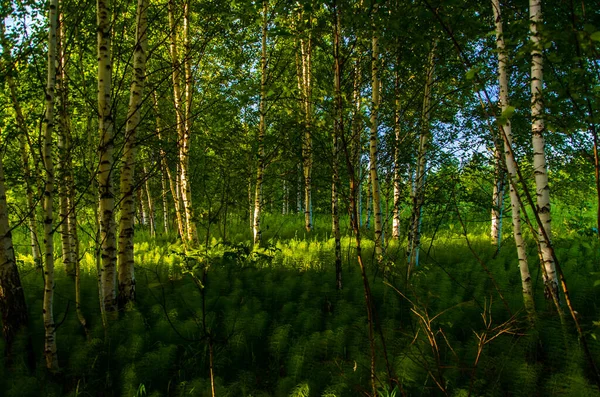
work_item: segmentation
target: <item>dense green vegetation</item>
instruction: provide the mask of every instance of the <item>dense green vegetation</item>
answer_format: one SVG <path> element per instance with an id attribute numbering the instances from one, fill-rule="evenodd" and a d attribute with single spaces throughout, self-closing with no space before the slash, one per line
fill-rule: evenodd
<path id="1" fill-rule="evenodd" d="M 600 108 L 600 9 L 593 1 L 521 0 L 294 0 L 0 0 L 0 396 L 242 396 L 246 397 L 553 396 L 597 396 L 600 392 L 600 162 L 597 114 Z"/>
<path id="2" fill-rule="evenodd" d="M 333 240 L 325 237 L 328 231 L 325 227 L 315 230 L 316 237 L 303 236 L 301 216 L 269 216 L 268 246 L 254 252 L 248 244 L 249 235 L 236 242 L 224 243 L 216 236 L 208 246 L 186 258 L 173 238 L 151 238 L 140 229 L 135 247 L 138 300 L 104 331 L 97 302 L 97 276 L 92 252 L 86 252 L 82 260 L 83 308 L 90 322 L 90 336 L 87 340 L 75 315 L 71 281 L 59 268 L 57 280 L 56 317 L 61 324 L 57 332 L 64 372 L 58 377 L 47 375 L 41 366 L 31 374 L 22 361 L 9 373 L 3 370 L 0 386 L 5 396 L 44 395 L 210 395 L 208 337 L 213 344 L 217 396 L 350 396 L 368 392 L 369 358 L 364 297 L 350 237 L 344 238 L 344 290 L 334 290 Z M 566 395 L 577 396 L 598 395 L 588 379 L 589 369 L 571 327 L 562 327 L 551 304 L 544 302 L 540 270 L 534 270 L 539 319 L 531 329 L 523 312 L 514 248 L 510 239 L 496 256 L 483 225 L 474 225 L 467 236 L 482 261 L 488 266 L 513 315 L 508 313 L 490 280 L 464 243 L 464 237 L 454 222 L 443 222 L 432 248 L 412 280 L 412 287 L 405 289 L 402 246 L 392 241 L 386 250 L 397 265 L 387 286 L 374 266 L 370 272 L 379 322 L 386 341 L 388 358 L 395 377 L 407 395 L 441 394 L 433 379 L 443 377 L 450 395 Z M 575 306 L 584 322 L 595 357 L 600 356 L 598 303 L 600 294 L 592 276 L 600 257 L 596 236 L 585 235 L 594 218 L 589 210 L 580 215 L 580 223 L 569 222 L 576 215 L 557 220 L 560 238 L 555 241 L 558 257 L 564 263 Z M 21 254 L 23 284 L 26 289 L 35 351 L 41 351 L 41 272 L 33 267 L 31 255 Z M 426 327 L 410 309 L 430 319 L 439 350 L 438 363 L 426 335 Z M 485 344 L 476 367 L 475 362 L 479 344 L 477 333 L 490 339 L 501 330 L 508 331 Z M 200 276 L 203 268 L 209 269 L 201 290 L 192 282 L 189 271 Z M 365 256 L 372 262 L 373 242 L 365 241 Z M 385 379 L 385 366 L 380 362 L 377 375 Z M 16 245 L 26 245 L 24 236 L 17 235 Z M 530 260 L 535 263 L 536 251 L 530 249 Z M 387 396 L 383 383 L 378 390 Z M 402 289 L 405 299 L 394 289 Z M 317 225 L 328 221 L 317 218 Z"/>

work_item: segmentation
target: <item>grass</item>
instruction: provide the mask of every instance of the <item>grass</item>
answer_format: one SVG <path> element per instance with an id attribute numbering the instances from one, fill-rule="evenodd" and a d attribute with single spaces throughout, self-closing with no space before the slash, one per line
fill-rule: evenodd
<path id="1" fill-rule="evenodd" d="M 228 242 L 223 242 L 216 227 L 208 238 L 209 243 L 194 259 L 182 256 L 173 236 L 150 238 L 146 231 L 137 232 L 135 249 L 138 301 L 105 331 L 100 320 L 94 257 L 91 247 L 82 253 L 82 308 L 90 324 L 91 336 L 87 340 L 74 313 L 72 281 L 66 277 L 59 258 L 57 265 L 55 313 L 61 374 L 53 378 L 42 369 L 43 327 L 40 311 L 42 299 L 42 275 L 26 252 L 26 235 L 14 233 L 31 321 L 31 335 L 38 358 L 38 369 L 31 375 L 21 360 L 10 374 L 0 364 L 0 389 L 5 396 L 92 396 L 96 395 L 127 396 L 210 396 L 208 341 L 214 344 L 217 396 L 356 396 L 368 390 L 370 361 L 363 291 L 351 235 L 342 238 L 344 290 L 336 291 L 329 217 L 315 215 L 315 232 L 305 233 L 301 216 L 266 216 L 263 221 L 266 244 L 255 252 L 248 246 L 249 228 L 242 219 L 229 223 Z M 442 395 L 436 381 L 444 384 L 449 395 L 579 395 L 598 395 L 590 383 L 589 369 L 570 324 L 563 328 L 544 297 L 533 243 L 529 247 L 538 318 L 534 329 L 528 326 L 523 309 L 514 243 L 508 237 L 497 256 L 490 244 L 485 224 L 469 224 L 468 237 L 475 251 L 490 270 L 510 310 L 510 314 L 491 281 L 467 247 L 461 230 L 449 219 L 439 226 L 432 244 L 434 221 L 426 222 L 421 263 L 408 287 L 405 282 L 405 241 L 388 241 L 385 260 L 394 266 L 387 286 L 376 266 L 369 231 L 365 231 L 363 254 L 367 261 L 379 325 L 384 336 L 393 373 L 407 395 Z M 584 216 L 579 222 L 556 222 L 555 244 L 559 260 L 563 263 L 573 300 L 596 358 L 600 356 L 598 333 L 600 288 L 594 286 L 600 253 L 597 238 L 586 233 L 588 221 Z M 387 386 L 381 339 L 377 341 L 377 373 L 381 395 L 393 394 Z M 208 271 L 202 291 L 191 281 L 185 266 L 191 261 L 198 265 L 195 271 Z M 510 330 L 484 345 L 478 360 L 478 335 L 494 336 L 493 327 Z M 438 348 L 433 350 L 426 331 L 431 329 Z M 424 323 L 416 313 L 431 320 Z M 90 247 L 89 241 L 82 241 L 82 247 Z"/>

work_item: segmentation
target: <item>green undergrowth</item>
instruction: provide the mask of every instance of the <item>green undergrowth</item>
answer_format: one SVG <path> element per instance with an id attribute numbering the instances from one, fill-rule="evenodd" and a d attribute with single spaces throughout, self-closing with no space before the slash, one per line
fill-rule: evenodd
<path id="1" fill-rule="evenodd" d="M 91 250 L 82 254 L 82 309 L 90 325 L 87 339 L 75 315 L 73 282 L 65 275 L 59 258 L 57 267 L 55 314 L 61 374 L 49 375 L 43 370 L 42 273 L 34 267 L 29 255 L 18 254 L 30 315 L 31 336 L 38 366 L 32 374 L 25 366 L 25 341 L 18 341 L 15 367 L 9 371 L 0 365 L 0 394 L 8 396 L 211 396 L 209 346 L 213 348 L 215 390 L 217 396 L 355 396 L 369 393 L 370 354 L 367 315 L 353 236 L 342 238 L 344 289 L 335 290 L 334 243 L 323 229 L 317 237 L 292 234 L 283 226 L 278 238 L 274 233 L 261 248 L 254 250 L 246 243 L 209 238 L 209 247 L 184 254 L 173 238 L 152 239 L 142 232 L 137 234 L 136 253 L 137 300 L 104 330 L 100 317 L 94 256 Z M 383 266 L 375 266 L 373 240 L 363 239 L 363 253 L 374 297 L 376 317 L 376 371 L 379 396 L 401 395 L 398 385 L 406 395 L 442 395 L 463 396 L 599 395 L 591 382 L 591 371 L 568 316 L 564 327 L 543 296 L 543 285 L 533 244 L 528 247 L 538 314 L 532 326 L 523 311 L 520 281 L 513 241 L 508 238 L 498 254 L 491 246 L 485 230 L 474 228 L 467 234 L 476 258 L 466 244 L 461 231 L 448 227 L 438 230 L 434 243 L 425 235 L 420 265 L 407 287 L 404 242 L 389 241 Z M 557 253 L 565 271 L 572 298 L 594 356 L 600 357 L 599 300 L 598 276 L 599 245 L 595 238 L 583 235 L 573 228 L 555 241 Z M 386 385 L 387 371 L 381 335 L 385 341 L 389 367 L 396 384 Z"/>

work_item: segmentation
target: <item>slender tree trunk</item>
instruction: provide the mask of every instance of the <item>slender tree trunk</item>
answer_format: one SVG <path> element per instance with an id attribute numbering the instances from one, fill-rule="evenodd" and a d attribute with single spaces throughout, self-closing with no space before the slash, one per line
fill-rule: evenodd
<path id="1" fill-rule="evenodd" d="M 184 4 L 183 27 L 184 64 L 185 78 L 185 110 L 183 128 L 183 132 L 180 149 L 181 185 L 181 194 L 183 207 L 185 214 L 187 237 L 188 241 L 193 245 L 197 245 L 198 241 L 196 226 L 193 217 L 192 198 L 189 177 L 189 155 L 191 139 L 192 117 L 193 82 L 191 64 L 191 51 L 189 34 L 190 16 L 190 0 L 185 0 Z"/>
<path id="2" fill-rule="evenodd" d="M 304 194 L 305 227 L 307 231 L 311 231 L 313 226 L 312 213 L 312 134 L 311 130 L 312 126 L 312 97 L 311 76 L 312 64 L 311 60 L 312 50 L 312 44 L 311 35 L 309 31 L 307 39 L 301 39 L 303 90 L 305 126 L 305 130 L 303 142 L 303 156 L 304 188 L 305 196 Z"/>
<path id="3" fill-rule="evenodd" d="M 185 130 L 185 116 L 183 106 L 181 103 L 182 99 L 180 80 L 180 66 L 177 42 L 177 25 L 175 21 L 175 4 L 174 0 L 169 0 L 168 7 L 170 35 L 170 50 L 172 65 L 172 79 L 176 120 L 177 130 L 177 143 L 179 158 L 177 163 L 176 192 L 175 200 L 179 203 L 178 208 L 178 217 L 181 221 L 180 232 L 182 240 L 187 247 L 188 236 L 186 212 L 185 205 L 181 194 L 182 190 L 182 156 L 183 152 L 182 147 L 184 142 Z"/>
<path id="4" fill-rule="evenodd" d="M 2 158 L 0 154 L 0 311 L 2 318 L 2 330 L 5 342 L 5 353 L 7 367 L 12 364 L 12 348 L 16 338 L 21 332 L 25 332 L 28 325 L 28 315 L 25 298 L 19 275 L 13 246 L 11 230 L 9 224 L 4 172 Z"/>
<path id="5" fill-rule="evenodd" d="M 342 290 L 342 263 L 341 240 L 339 217 L 338 198 L 338 187 L 340 186 L 339 167 L 339 140 L 343 131 L 343 100 L 341 90 L 341 71 L 340 48 L 341 22 L 340 11 L 336 6 L 334 17 L 334 25 L 333 34 L 334 46 L 333 50 L 334 64 L 334 99 L 335 103 L 334 118 L 333 141 L 332 166 L 333 170 L 332 181 L 332 230 L 335 242 L 336 289 Z"/>
<path id="6" fill-rule="evenodd" d="M 5 79 L 9 88 L 11 100 L 16 116 L 17 127 L 19 131 L 19 137 L 18 137 L 23 168 L 23 176 L 25 184 L 27 204 L 27 217 L 30 236 L 30 244 L 32 251 L 32 257 L 37 268 L 42 266 L 40 247 L 37 233 L 36 210 L 36 204 L 33 194 L 33 187 L 31 178 L 30 155 L 28 144 L 28 134 L 27 125 L 20 103 L 18 99 L 16 85 L 13 76 L 14 71 L 11 56 L 11 46 L 5 35 L 4 19 L 0 17 L 0 40 L 3 50 L 3 57 L 6 67 L 9 72 L 5 74 Z"/>
<path id="7" fill-rule="evenodd" d="M 535 312 L 532 284 L 528 264 L 525 243 L 521 230 L 521 210 L 519 198 L 516 189 L 518 185 L 518 179 L 515 159 L 511 150 L 512 144 L 512 137 L 511 122 L 507 118 L 502 126 L 505 158 L 510 186 L 510 195 L 512 214 L 513 233 L 517 250 L 517 254 L 522 285 L 524 305 L 531 320 L 534 318 Z M 498 54 L 498 65 L 499 97 L 501 110 L 504 112 L 509 108 L 508 91 L 508 78 L 507 65 L 508 57 L 506 52 L 503 34 L 503 25 L 499 0 L 492 0 L 492 4 L 496 26 L 496 38 Z"/>
<path id="8" fill-rule="evenodd" d="M 136 291 L 136 284 L 134 270 L 134 247 L 135 191 L 134 177 L 136 153 L 136 133 L 141 120 L 141 109 L 144 92 L 146 77 L 147 39 L 147 12 L 148 4 L 147 0 L 138 0 L 136 18 L 136 40 L 133 58 L 133 77 L 130 89 L 130 94 L 125 132 L 125 145 L 123 154 L 124 160 L 120 175 L 121 213 L 119 228 L 118 275 L 119 293 L 118 302 L 121 310 L 130 302 L 135 301 Z"/>
<path id="9" fill-rule="evenodd" d="M 303 212 L 302 203 L 302 167 L 300 163 L 299 162 L 297 166 L 298 170 L 297 189 L 297 211 L 299 214 Z"/>
<path id="10" fill-rule="evenodd" d="M 491 223 L 491 239 L 493 245 L 499 248 L 501 243 L 502 233 L 502 218 L 504 202 L 504 193 L 505 177 L 503 167 L 503 163 L 501 142 L 498 139 L 494 138 L 494 181 L 492 198 Z"/>
<path id="11" fill-rule="evenodd" d="M 545 128 L 544 123 L 544 106 L 542 93 L 543 87 L 543 61 L 541 39 L 538 28 L 543 23 L 541 7 L 541 0 L 530 0 L 530 39 L 532 43 L 531 88 L 532 144 L 533 145 L 534 157 L 533 161 L 537 201 L 537 211 L 542 222 L 548 239 L 552 239 L 551 228 L 550 199 L 545 152 L 545 144 L 543 134 Z M 543 233 L 539 230 L 538 237 L 543 264 L 545 268 L 544 277 L 547 298 L 553 296 L 558 297 L 558 280 L 554 261 L 549 243 L 545 238 Z"/>
<path id="12" fill-rule="evenodd" d="M 431 48 L 429 56 L 426 81 L 423 104 L 421 134 L 420 134 L 418 155 L 414 179 L 413 200 L 407 258 L 408 256 L 408 278 L 415 266 L 418 266 L 418 258 L 420 246 L 420 242 L 422 209 L 424 201 L 426 176 L 426 157 L 429 149 L 430 131 L 430 115 L 431 101 L 435 62 L 436 42 L 434 42 Z"/>
<path id="13" fill-rule="evenodd" d="M 162 204 L 163 226 L 164 233 L 166 236 L 169 232 L 168 200 L 168 191 L 166 177 L 166 171 L 162 159 L 161 155 L 161 192 Z"/>
<path id="14" fill-rule="evenodd" d="M 374 225 L 375 250 L 378 262 L 382 260 L 383 250 L 383 231 L 381 201 L 378 174 L 378 120 L 380 83 L 378 74 L 379 72 L 379 60 L 378 45 L 379 41 L 376 30 L 375 23 L 373 23 L 372 52 L 372 97 L 370 123 L 370 170 L 372 194 L 373 201 Z"/>
<path id="15" fill-rule="evenodd" d="M 45 111 L 42 128 L 43 132 L 43 155 L 45 171 L 44 206 L 44 234 L 45 254 L 43 312 L 43 317 L 45 333 L 44 354 L 47 368 L 52 372 L 57 372 L 59 368 L 58 364 L 56 340 L 56 329 L 53 314 L 54 282 L 54 258 L 53 227 L 54 219 L 53 210 L 54 188 L 54 164 L 52 146 L 53 141 L 55 96 L 57 49 L 58 0 L 51 0 L 49 6 L 48 69 L 46 91 Z"/>
<path id="16" fill-rule="evenodd" d="M 362 147 L 362 138 L 363 130 L 362 121 L 360 88 L 361 84 L 360 63 L 360 56 L 357 55 L 355 61 L 353 83 L 353 94 L 352 127 L 351 148 L 350 150 L 351 160 L 355 168 L 358 172 L 357 180 L 358 186 L 358 194 L 355 204 L 359 207 L 357 208 L 358 224 L 360 228 L 362 225 L 362 167 L 361 163 Z M 352 215 L 355 211 L 351 209 L 351 213 Z"/>
<path id="17" fill-rule="evenodd" d="M 154 204 L 151 193 L 150 184 L 150 178 L 149 178 L 146 164 L 144 163 L 143 167 L 144 177 L 144 183 L 143 188 L 145 197 L 143 198 L 147 200 L 148 216 L 148 220 L 150 229 L 150 233 L 151 237 L 155 237 L 156 228 L 155 221 L 155 213 Z"/>
<path id="18" fill-rule="evenodd" d="M 264 170 L 264 159 L 265 155 L 264 146 L 264 141 L 266 126 L 265 122 L 266 112 L 266 106 L 265 102 L 266 98 L 267 58 L 268 0 L 263 0 L 263 16 L 261 46 L 261 81 L 259 111 L 260 115 L 258 138 L 257 173 L 254 204 L 253 229 L 253 240 L 255 245 L 259 244 L 261 240 L 261 228 L 260 224 L 261 218 L 262 189 Z"/>
<path id="19" fill-rule="evenodd" d="M 73 250 L 74 246 L 71 234 L 72 229 L 69 225 L 70 212 L 75 210 L 71 206 L 69 192 L 71 190 L 68 185 L 70 180 L 71 154 L 70 140 L 71 142 L 70 117 L 68 111 L 68 84 L 66 70 L 66 60 L 64 50 L 63 16 L 60 12 L 58 21 L 56 92 L 58 99 L 58 127 L 57 131 L 58 141 L 58 165 L 57 170 L 58 182 L 60 230 L 62 259 L 67 275 L 74 278 L 76 274 L 75 268 L 77 259 Z"/>
<path id="20" fill-rule="evenodd" d="M 165 141 L 162 136 L 161 120 L 158 106 L 158 102 L 156 92 L 152 91 L 153 100 L 153 104 L 156 116 L 156 128 L 157 136 L 160 142 L 160 153 L 162 168 L 166 175 L 168 180 L 170 189 L 174 204 L 177 224 L 177 229 L 180 237 L 183 242 L 185 234 L 184 229 L 185 227 L 182 215 L 181 206 L 177 192 L 177 183 L 169 167 L 165 150 Z M 163 206 L 164 214 L 168 214 L 168 207 L 166 204 L 166 195 L 163 193 Z M 163 216 L 168 220 L 166 215 Z M 165 189 L 163 186 L 163 192 Z"/>
<path id="21" fill-rule="evenodd" d="M 400 57 L 398 56 L 396 61 L 395 82 L 395 97 L 394 120 L 395 143 L 394 152 L 394 164 L 393 187 L 394 191 L 393 196 L 393 215 L 392 236 L 394 239 L 398 239 L 400 235 L 400 196 L 401 184 L 400 161 L 401 128 L 400 123 L 400 78 L 399 69 Z"/>
<path id="22" fill-rule="evenodd" d="M 106 317 L 112 317 L 117 310 L 116 299 L 116 263 L 117 259 L 116 228 L 114 213 L 115 202 L 113 182 L 113 171 L 114 161 L 113 157 L 114 145 L 113 119 L 111 94 L 112 80 L 111 27 L 109 0 L 97 0 L 97 22 L 98 26 L 97 35 L 98 65 L 98 120 L 100 139 L 99 150 L 100 164 L 98 174 L 101 257 L 102 311 Z"/>

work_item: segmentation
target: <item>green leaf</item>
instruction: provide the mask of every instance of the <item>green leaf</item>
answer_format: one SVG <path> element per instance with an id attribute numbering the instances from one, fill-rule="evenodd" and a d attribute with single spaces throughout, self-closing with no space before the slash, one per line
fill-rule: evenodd
<path id="1" fill-rule="evenodd" d="M 510 119 L 513 115 L 515 111 L 515 107 L 511 106 L 507 106 L 507 108 L 502 112 L 501 117 L 505 119 Z"/>
<path id="2" fill-rule="evenodd" d="M 600 286 L 600 280 L 596 280 L 594 283 L 594 287 Z"/>
<path id="3" fill-rule="evenodd" d="M 600 31 L 597 31 L 593 33 L 590 36 L 590 38 L 594 41 L 600 41 Z"/>
<path id="4" fill-rule="evenodd" d="M 472 80 L 474 78 L 477 71 L 475 68 L 471 68 L 473 69 L 468 70 L 466 74 L 466 79 L 468 80 Z"/>

